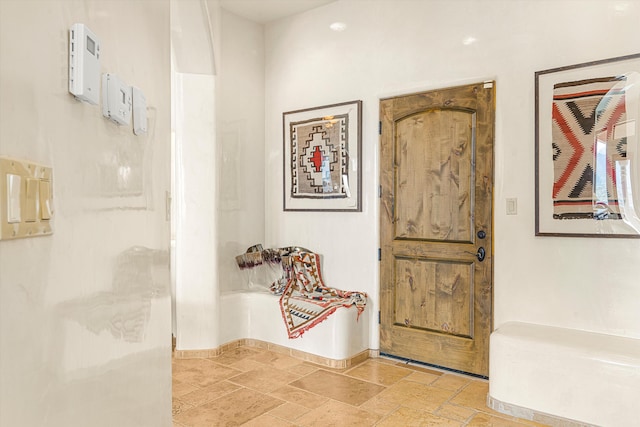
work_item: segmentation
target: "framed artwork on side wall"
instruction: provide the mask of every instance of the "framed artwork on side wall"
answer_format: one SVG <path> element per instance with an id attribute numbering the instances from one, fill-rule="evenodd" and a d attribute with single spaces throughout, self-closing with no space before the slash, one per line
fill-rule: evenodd
<path id="1" fill-rule="evenodd" d="M 297 110 L 283 113 L 284 156 L 283 169 L 283 211 L 332 211 L 361 212 L 362 182 L 361 159 L 362 100 Z"/>
<path id="2" fill-rule="evenodd" d="M 640 54 L 624 56 L 535 72 L 535 101 L 536 203 L 535 232 L 537 236 L 609 237 L 640 237 L 640 148 L 638 141 L 640 130 Z"/>

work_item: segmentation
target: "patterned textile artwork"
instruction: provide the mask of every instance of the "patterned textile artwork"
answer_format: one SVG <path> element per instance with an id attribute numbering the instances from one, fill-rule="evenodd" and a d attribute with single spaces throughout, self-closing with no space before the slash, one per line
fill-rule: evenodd
<path id="1" fill-rule="evenodd" d="M 348 140 L 349 119 L 348 115 L 333 116 L 316 118 L 290 124 L 291 140 L 291 197 L 296 198 L 321 199 L 326 198 L 344 198 L 349 197 L 347 185 L 343 185 L 343 180 L 349 183 Z"/>
<path id="2" fill-rule="evenodd" d="M 616 138 L 614 125 L 626 121 L 624 92 L 616 89 L 625 78 L 621 77 L 600 78 L 554 84 L 552 115 L 552 142 L 554 175 L 553 198 L 553 218 L 558 219 L 621 219 L 616 188 L 615 162 L 627 158 L 626 137 Z"/>
<path id="3" fill-rule="evenodd" d="M 366 305 L 367 293 L 343 291 L 325 286 L 321 276 L 319 255 L 308 252 L 299 252 L 292 254 L 293 274 L 286 287 L 280 299 L 280 306 L 287 329 L 289 338 L 298 338 L 306 331 L 323 321 L 340 307 L 356 306 L 358 319 Z"/>
<path id="4" fill-rule="evenodd" d="M 250 270 L 268 268 L 268 274 L 262 278 L 270 277 L 274 271 L 278 271 L 280 277 L 274 278 L 269 288 L 272 294 L 281 295 L 279 303 L 289 338 L 298 338 L 306 331 L 323 321 L 340 307 L 349 307 L 355 304 L 358 319 L 366 305 L 367 294 L 363 292 L 343 291 L 325 286 L 322 279 L 320 267 L 320 256 L 304 248 L 294 246 L 272 249 L 263 249 L 262 245 L 257 244 L 247 249 L 246 253 L 237 256 L 236 261 L 240 269 L 245 271 Z M 252 286 L 259 288 L 267 288 L 266 282 Z"/>

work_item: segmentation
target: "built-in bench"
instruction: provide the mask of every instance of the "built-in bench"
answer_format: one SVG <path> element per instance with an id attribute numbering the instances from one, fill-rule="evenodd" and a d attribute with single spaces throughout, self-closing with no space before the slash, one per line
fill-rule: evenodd
<path id="1" fill-rule="evenodd" d="M 519 417 L 557 426 L 582 426 L 587 425 L 610 426 L 625 426 L 640 425 L 638 406 L 640 402 L 640 340 L 570 329 L 517 322 L 509 322 L 502 325 L 491 335 L 490 348 L 490 386 L 488 405 L 498 411 Z"/>
<path id="2" fill-rule="evenodd" d="M 225 343 L 241 339 L 252 339 L 289 349 L 292 355 L 307 358 L 314 356 L 309 360 L 333 367 L 344 367 L 341 365 L 369 350 L 369 322 L 368 307 L 358 319 L 356 307 L 340 308 L 319 324 L 309 330 L 300 338 L 289 339 L 278 301 L 279 297 L 267 292 L 244 291 L 223 293 L 221 297 L 221 324 L 225 326 L 221 333 L 221 341 Z"/>

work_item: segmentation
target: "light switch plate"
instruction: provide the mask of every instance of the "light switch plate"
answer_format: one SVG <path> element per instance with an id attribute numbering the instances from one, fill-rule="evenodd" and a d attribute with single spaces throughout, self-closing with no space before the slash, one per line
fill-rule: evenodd
<path id="1" fill-rule="evenodd" d="M 0 187 L 0 240 L 6 240 L 19 238 L 40 236 L 52 234 L 51 222 L 52 212 L 52 169 L 26 161 L 4 157 L 0 157 L 0 183 L 4 183 Z M 47 213 L 42 208 L 43 204 L 47 206 Z M 42 182 L 46 183 L 44 192 Z M 48 214 L 48 219 L 44 218 L 44 214 Z"/>

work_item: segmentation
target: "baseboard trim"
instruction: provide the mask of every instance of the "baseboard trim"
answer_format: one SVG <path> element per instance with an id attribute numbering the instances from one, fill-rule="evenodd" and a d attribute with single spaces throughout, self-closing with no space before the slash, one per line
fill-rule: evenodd
<path id="1" fill-rule="evenodd" d="M 508 415 L 527 420 L 555 427 L 597 427 L 595 425 L 581 422 L 537 411 L 527 408 L 503 402 L 488 395 L 487 398 L 487 406 L 496 411 Z"/>
<path id="2" fill-rule="evenodd" d="M 259 340 L 253 339 L 240 339 L 225 344 L 215 349 L 189 350 L 175 350 L 172 356 L 176 359 L 205 358 L 211 358 L 219 356 L 226 352 L 241 346 L 246 346 L 265 349 L 290 356 L 303 361 L 313 363 L 327 368 L 336 369 L 346 369 L 356 365 L 370 358 L 375 358 L 379 356 L 379 350 L 365 350 L 347 359 L 333 359 L 301 351 Z"/>

